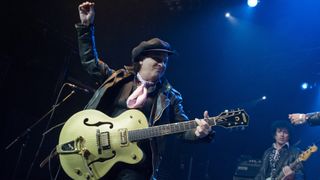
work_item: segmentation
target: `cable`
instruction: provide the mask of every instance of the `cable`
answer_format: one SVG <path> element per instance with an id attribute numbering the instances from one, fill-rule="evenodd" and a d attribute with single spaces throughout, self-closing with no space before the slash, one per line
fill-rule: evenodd
<path id="1" fill-rule="evenodd" d="M 53 152 L 55 152 L 56 149 L 54 147 L 53 149 L 50 153 L 48 161 L 48 167 L 50 178 L 52 180 L 53 180 L 53 178 L 51 168 L 51 160 Z"/>
<path id="2" fill-rule="evenodd" d="M 46 126 L 45 130 L 47 130 L 48 129 L 54 114 L 56 107 L 58 106 L 67 99 L 73 94 L 74 94 L 74 91 L 73 91 L 60 102 L 58 103 L 60 96 L 62 91 L 66 85 L 65 82 L 60 89 L 60 90 L 57 97 L 55 102 L 52 108 L 51 114 Z M 27 177 L 26 175 L 26 180 L 28 180 L 30 178 L 31 172 L 33 168 L 35 162 L 40 152 L 40 150 L 44 141 L 45 137 L 45 134 L 43 134 L 37 150 L 33 160 L 28 170 Z M 50 175 L 50 176 L 52 180 L 51 173 Z"/>

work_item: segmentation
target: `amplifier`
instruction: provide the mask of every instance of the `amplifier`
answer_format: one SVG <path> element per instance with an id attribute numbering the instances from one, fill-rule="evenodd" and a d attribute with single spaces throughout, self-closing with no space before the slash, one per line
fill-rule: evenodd
<path id="1" fill-rule="evenodd" d="M 262 164 L 262 161 L 259 159 L 249 159 L 241 161 L 238 164 L 234 174 L 234 180 L 247 180 L 252 179 L 256 176 L 259 171 Z"/>

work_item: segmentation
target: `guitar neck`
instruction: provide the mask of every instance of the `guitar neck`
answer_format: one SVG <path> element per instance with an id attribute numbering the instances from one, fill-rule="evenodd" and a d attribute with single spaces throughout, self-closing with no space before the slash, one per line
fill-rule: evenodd
<path id="1" fill-rule="evenodd" d="M 311 155 L 313 153 L 317 151 L 318 147 L 316 145 L 312 145 L 314 146 L 311 146 L 306 150 L 300 154 L 298 158 L 292 163 L 289 166 L 291 170 L 296 171 L 299 167 L 300 169 L 299 164 L 300 166 L 302 162 L 307 160 Z M 278 177 L 277 175 L 277 177 L 276 180 L 281 180 L 284 176 L 284 174 L 282 170 Z"/>
<path id="2" fill-rule="evenodd" d="M 297 159 L 292 163 L 289 165 L 290 169 L 294 170 L 293 171 L 297 170 L 297 167 L 301 162 L 299 158 Z"/>
<path id="3" fill-rule="evenodd" d="M 162 125 L 151 127 L 149 127 L 144 129 L 132 130 L 128 132 L 128 137 L 131 142 L 145 139 L 167 135 L 184 132 L 193 129 L 197 127 L 197 122 L 194 120 L 189 120 L 191 121 L 180 122 L 169 124 Z M 219 121 L 219 117 L 212 117 L 207 120 L 207 121 L 210 126 L 213 126 L 218 125 Z"/>
<path id="4" fill-rule="evenodd" d="M 301 162 L 299 159 L 300 158 L 296 159 L 293 163 L 292 162 L 289 166 L 292 171 L 295 171 L 297 169 L 297 165 Z M 280 174 L 278 175 L 280 176 L 277 176 L 276 180 L 281 180 L 285 175 L 282 170 Z"/>

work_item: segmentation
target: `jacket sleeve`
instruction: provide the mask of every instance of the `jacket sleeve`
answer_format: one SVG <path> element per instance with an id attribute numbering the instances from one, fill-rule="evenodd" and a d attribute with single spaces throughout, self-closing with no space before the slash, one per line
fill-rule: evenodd
<path id="1" fill-rule="evenodd" d="M 268 160 L 268 150 L 266 150 L 263 155 L 262 158 L 262 164 L 257 174 L 254 179 L 255 180 L 264 180 L 268 177 L 264 177 L 266 176 L 265 172 L 267 168 Z"/>
<path id="2" fill-rule="evenodd" d="M 77 31 L 78 41 L 79 50 L 79 54 L 81 61 L 82 65 L 89 74 L 96 81 L 100 84 L 107 78 L 112 74 L 113 70 L 109 68 L 109 66 L 101 60 L 99 60 L 98 55 L 95 44 L 94 31 L 94 27 L 93 25 L 87 26 L 80 24 L 76 24 L 75 26 Z"/>
<path id="3" fill-rule="evenodd" d="M 180 93 L 177 91 L 173 89 L 172 90 L 174 94 L 174 99 L 172 104 L 173 108 L 174 118 L 175 122 L 180 122 L 187 121 L 189 120 L 187 116 L 184 111 L 183 107 L 182 102 L 183 101 Z M 187 141 L 202 142 L 210 142 L 214 139 L 214 135 L 215 135 L 214 131 L 211 131 L 207 136 L 202 138 L 198 138 L 195 134 L 195 129 L 193 129 L 188 131 L 187 131 L 182 134 L 181 135 L 182 139 L 186 140 Z"/>
<path id="4" fill-rule="evenodd" d="M 314 113 L 309 113 L 305 115 L 308 117 L 308 123 L 313 126 L 320 125 L 320 112 L 312 112 Z"/>

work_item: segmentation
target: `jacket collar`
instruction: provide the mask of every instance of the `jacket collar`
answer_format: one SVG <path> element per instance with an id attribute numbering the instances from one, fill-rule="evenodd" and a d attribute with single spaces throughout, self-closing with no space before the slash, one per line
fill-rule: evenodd
<path id="1" fill-rule="evenodd" d="M 288 142 L 284 144 L 279 148 L 281 149 L 277 149 L 276 144 L 277 143 L 273 143 L 273 145 L 272 145 L 274 149 L 279 150 L 283 149 L 284 148 L 289 148 L 289 142 Z"/>

